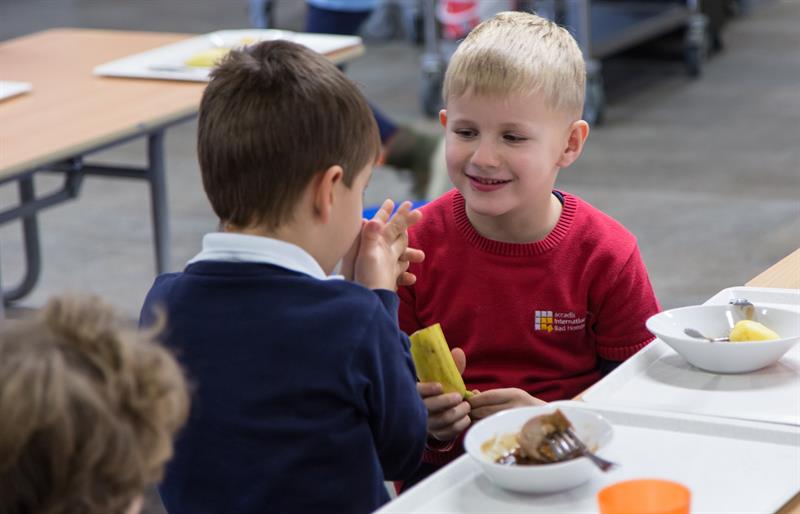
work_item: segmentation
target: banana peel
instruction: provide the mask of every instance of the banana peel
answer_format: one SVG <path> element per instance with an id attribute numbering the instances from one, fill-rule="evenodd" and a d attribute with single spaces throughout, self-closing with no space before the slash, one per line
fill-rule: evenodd
<path id="1" fill-rule="evenodd" d="M 462 377 L 458 371 L 440 324 L 437 323 L 415 332 L 410 337 L 412 358 L 414 362 L 419 380 L 423 382 L 437 382 L 442 384 L 444 393 L 456 392 L 466 399 L 470 398 L 474 393 L 467 391 Z"/>

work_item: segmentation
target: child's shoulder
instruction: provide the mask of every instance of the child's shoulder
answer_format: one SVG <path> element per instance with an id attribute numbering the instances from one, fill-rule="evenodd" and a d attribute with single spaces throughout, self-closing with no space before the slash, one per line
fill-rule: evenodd
<path id="1" fill-rule="evenodd" d="M 412 237 L 438 237 L 439 234 L 448 233 L 448 224 L 452 223 L 452 218 L 454 210 L 454 202 L 457 198 L 458 192 L 456 189 L 452 189 L 424 205 L 419 208 L 423 215 L 422 220 L 409 228 L 409 235 Z"/>
<path id="2" fill-rule="evenodd" d="M 567 205 L 573 203 L 574 219 L 574 226 L 580 239 L 585 245 L 587 241 L 591 242 L 591 247 L 596 251 L 611 251 L 617 254 L 629 254 L 637 245 L 636 236 L 618 220 L 575 194 L 561 191 Z"/>
<path id="3" fill-rule="evenodd" d="M 619 221 L 609 214 L 585 200 L 579 196 L 572 193 L 561 191 L 564 197 L 566 202 L 574 201 L 577 220 L 595 230 L 599 230 L 615 232 L 633 237 L 632 233 Z"/>

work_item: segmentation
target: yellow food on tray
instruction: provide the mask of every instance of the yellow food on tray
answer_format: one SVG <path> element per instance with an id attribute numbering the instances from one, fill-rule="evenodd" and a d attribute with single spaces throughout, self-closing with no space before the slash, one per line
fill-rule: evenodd
<path id="1" fill-rule="evenodd" d="M 211 48 L 196 53 L 186 60 L 185 63 L 187 66 L 208 68 L 212 67 L 224 57 L 231 50 L 228 48 L 223 48 Z"/>
<path id="2" fill-rule="evenodd" d="M 457 392 L 465 398 L 472 396 L 471 392 L 467 391 L 463 379 L 458 371 L 440 325 L 436 324 L 414 332 L 410 337 L 412 358 L 414 362 L 419 380 L 423 382 L 438 382 L 442 384 L 445 393 Z"/>
<path id="3" fill-rule="evenodd" d="M 736 323 L 731 331 L 729 338 L 731 342 L 760 341 L 780 339 L 780 336 L 775 332 L 764 325 L 758 322 L 750 320 L 741 320 Z"/>

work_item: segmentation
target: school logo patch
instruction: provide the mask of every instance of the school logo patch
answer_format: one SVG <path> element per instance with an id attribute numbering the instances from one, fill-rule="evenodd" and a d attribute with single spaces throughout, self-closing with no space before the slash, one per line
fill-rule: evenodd
<path id="1" fill-rule="evenodd" d="M 574 312 L 562 312 L 546 310 L 534 310 L 534 331 L 550 333 L 555 332 L 584 331 L 587 318 L 579 316 Z"/>
<path id="2" fill-rule="evenodd" d="M 534 330 L 536 331 L 553 332 L 553 311 L 545 311 L 535 310 L 535 323 Z"/>

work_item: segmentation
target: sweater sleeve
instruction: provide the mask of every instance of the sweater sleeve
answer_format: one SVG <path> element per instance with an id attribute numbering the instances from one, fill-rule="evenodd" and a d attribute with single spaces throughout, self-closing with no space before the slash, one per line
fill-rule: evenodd
<path id="1" fill-rule="evenodd" d="M 603 300 L 597 313 L 594 328 L 596 338 L 598 355 L 603 359 L 611 361 L 624 361 L 652 341 L 654 337 L 646 328 L 645 323 L 648 318 L 660 311 L 660 305 L 654 293 L 646 268 L 639 251 L 638 246 L 634 245 L 628 259 L 622 266 L 615 279 L 609 281 L 606 290 L 601 293 Z"/>
<path id="2" fill-rule="evenodd" d="M 363 371 L 364 377 L 366 401 L 370 411 L 370 424 L 374 441 L 386 480 L 399 480 L 407 478 L 419 465 L 426 440 L 427 411 L 416 389 L 416 375 L 410 352 L 408 337 L 400 331 L 397 322 L 398 298 L 392 291 L 375 291 L 381 302 L 367 328 L 361 354 L 353 365 L 353 369 Z"/>
<path id="3" fill-rule="evenodd" d="M 413 286 L 399 287 L 397 294 L 400 302 L 399 309 L 399 325 L 401 330 L 407 334 L 411 334 L 417 330 L 424 328 L 419 321 L 416 314 L 416 301 L 415 290 Z"/>

